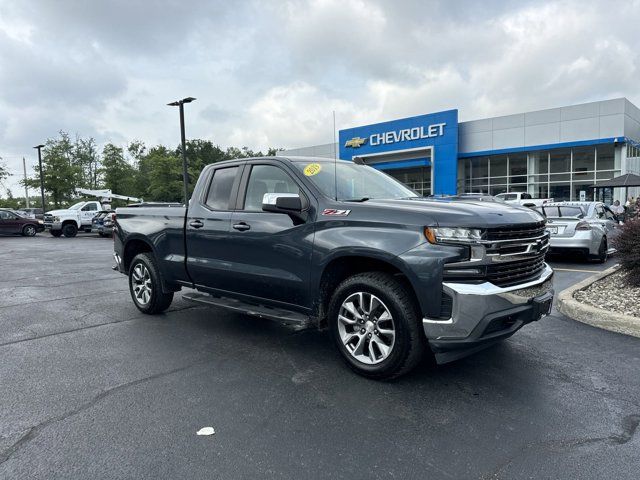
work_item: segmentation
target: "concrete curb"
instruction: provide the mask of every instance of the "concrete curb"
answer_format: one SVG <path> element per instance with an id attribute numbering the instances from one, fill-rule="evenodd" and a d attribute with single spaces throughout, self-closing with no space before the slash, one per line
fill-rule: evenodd
<path id="1" fill-rule="evenodd" d="M 614 266 L 590 277 L 564 290 L 558 295 L 556 305 L 557 310 L 574 320 L 600 328 L 640 338 L 640 318 L 623 314 L 619 314 L 581 303 L 572 297 L 575 292 L 586 288 L 596 281 L 609 275 L 617 271 L 619 267 Z"/>

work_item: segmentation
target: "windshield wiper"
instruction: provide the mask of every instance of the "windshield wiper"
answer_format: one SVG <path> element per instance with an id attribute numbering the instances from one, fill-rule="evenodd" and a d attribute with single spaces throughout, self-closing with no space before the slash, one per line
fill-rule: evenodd
<path id="1" fill-rule="evenodd" d="M 342 201 L 349 202 L 364 202 L 369 200 L 371 198 L 369 197 L 361 197 L 363 198 L 349 199 L 345 199 Z"/>

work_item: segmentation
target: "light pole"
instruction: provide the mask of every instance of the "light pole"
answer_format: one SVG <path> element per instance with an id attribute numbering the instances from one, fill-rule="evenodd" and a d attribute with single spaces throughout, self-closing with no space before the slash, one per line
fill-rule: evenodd
<path id="1" fill-rule="evenodd" d="M 39 169 L 40 179 L 41 198 L 43 214 L 43 216 L 46 211 L 45 203 L 44 184 L 42 164 L 41 150 L 45 145 L 40 144 L 32 148 L 34 148 L 38 150 Z"/>
<path id="2" fill-rule="evenodd" d="M 185 206 L 188 207 L 189 196 L 188 195 L 188 175 L 186 153 L 185 125 L 184 120 L 184 103 L 190 103 L 196 99 L 193 97 L 186 97 L 186 98 L 172 102 L 166 105 L 173 106 L 178 106 L 179 108 L 180 119 L 181 137 L 182 149 L 183 171 L 184 194 L 184 198 Z"/>

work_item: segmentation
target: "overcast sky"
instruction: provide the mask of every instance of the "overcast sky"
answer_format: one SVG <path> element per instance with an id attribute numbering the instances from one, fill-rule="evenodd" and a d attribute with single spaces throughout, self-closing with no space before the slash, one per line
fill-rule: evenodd
<path id="1" fill-rule="evenodd" d="M 222 146 L 247 146 L 253 149 L 302 146 L 332 142 L 332 110 L 336 111 L 338 129 L 457 107 L 461 121 L 623 96 L 640 106 L 640 1 L 595 1 L 537 2 L 489 0 L 482 1 L 368 0 L 217 1 L 211 0 L 0 0 L 0 156 L 14 174 L 20 173 L 22 155 L 31 167 L 36 159 L 32 146 L 56 135 L 59 130 L 124 145 L 135 138 L 153 144 L 175 145 L 179 142 L 178 111 L 164 104 L 189 95 L 198 99 L 186 107 L 187 137 L 209 139 Z M 16 175 L 8 184 L 19 194 Z"/>

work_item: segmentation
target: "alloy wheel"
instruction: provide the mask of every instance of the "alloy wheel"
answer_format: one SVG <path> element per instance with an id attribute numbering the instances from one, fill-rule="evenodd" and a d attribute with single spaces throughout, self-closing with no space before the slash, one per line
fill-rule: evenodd
<path id="1" fill-rule="evenodd" d="M 348 296 L 341 305 L 338 317 L 338 333 L 343 344 L 352 357 L 365 364 L 377 364 L 385 360 L 391 354 L 395 341 L 395 325 L 389 309 L 379 297 L 367 292 L 357 292 Z"/>
<path id="2" fill-rule="evenodd" d="M 148 304 L 152 295 L 152 284 L 149 271 L 145 265 L 141 263 L 139 263 L 134 266 L 132 274 L 132 284 L 133 292 L 137 302 L 143 306 Z"/>

